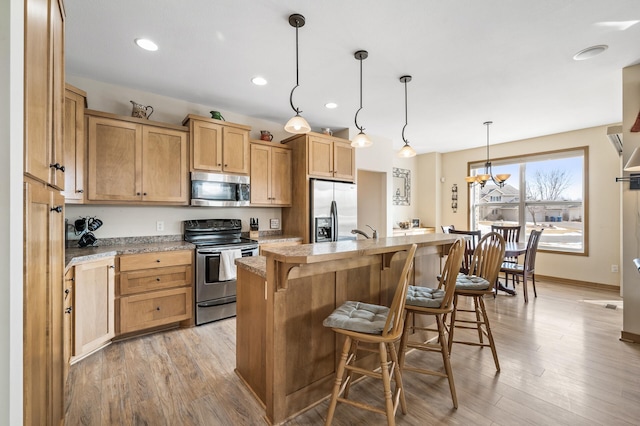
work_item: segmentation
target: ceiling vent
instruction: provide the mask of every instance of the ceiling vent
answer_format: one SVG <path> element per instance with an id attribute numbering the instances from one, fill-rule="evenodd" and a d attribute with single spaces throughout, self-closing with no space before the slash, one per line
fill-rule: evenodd
<path id="1" fill-rule="evenodd" d="M 622 154 L 623 149 L 622 134 L 622 126 L 611 126 L 607 128 L 607 136 L 616 150 L 617 150 L 618 154 Z"/>

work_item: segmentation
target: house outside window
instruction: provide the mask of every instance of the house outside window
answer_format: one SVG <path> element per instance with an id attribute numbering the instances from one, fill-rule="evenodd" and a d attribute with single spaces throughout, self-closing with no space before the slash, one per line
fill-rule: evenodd
<path id="1" fill-rule="evenodd" d="M 587 209 L 588 178 L 587 174 L 588 154 L 588 146 L 568 150 L 556 151 L 502 159 L 492 160 L 492 174 L 507 173 L 511 174 L 504 187 L 500 188 L 489 180 L 483 188 L 478 185 L 470 187 L 469 201 L 470 227 L 474 230 L 481 230 L 483 234 L 491 231 L 491 225 L 521 225 L 521 240 L 526 242 L 532 229 L 544 229 L 538 248 L 540 251 L 559 252 L 569 254 L 588 255 L 587 220 Z M 470 176 L 484 173 L 484 162 L 469 163 Z"/>

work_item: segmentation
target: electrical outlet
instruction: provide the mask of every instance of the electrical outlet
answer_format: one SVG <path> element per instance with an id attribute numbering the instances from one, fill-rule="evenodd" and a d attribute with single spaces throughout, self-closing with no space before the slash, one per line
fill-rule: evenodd
<path id="1" fill-rule="evenodd" d="M 612 264 L 611 267 L 611 272 L 614 273 L 618 273 L 619 271 L 619 266 L 614 264 Z"/>
<path id="2" fill-rule="evenodd" d="M 156 230 L 159 231 L 164 231 L 164 221 L 157 221 L 156 224 Z"/>
<path id="3" fill-rule="evenodd" d="M 280 220 L 277 218 L 273 218 L 271 219 L 270 220 L 270 229 L 279 229 L 280 227 Z"/>

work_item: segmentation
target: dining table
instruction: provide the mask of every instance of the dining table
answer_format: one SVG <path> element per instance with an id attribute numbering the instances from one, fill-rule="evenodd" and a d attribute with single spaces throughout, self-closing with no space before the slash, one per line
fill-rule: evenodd
<path id="1" fill-rule="evenodd" d="M 527 242 L 518 242 L 510 241 L 505 243 L 505 250 L 504 259 L 517 258 L 522 255 L 526 253 L 527 247 Z M 499 280 L 497 280 L 496 289 L 504 292 L 511 295 L 516 295 L 515 289 L 510 289 L 506 287 L 506 282 L 504 286 Z"/>

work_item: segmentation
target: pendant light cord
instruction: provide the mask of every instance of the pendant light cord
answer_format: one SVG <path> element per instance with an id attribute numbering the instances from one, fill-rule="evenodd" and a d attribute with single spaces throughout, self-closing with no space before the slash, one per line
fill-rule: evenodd
<path id="1" fill-rule="evenodd" d="M 299 108 L 295 107 L 293 103 L 293 96 L 295 89 L 299 87 L 299 78 L 298 55 L 298 34 L 299 22 L 296 18 L 295 22 L 296 36 L 296 84 L 294 88 L 292 90 L 290 94 L 290 103 L 291 107 L 296 113 L 298 115 L 302 112 Z"/>
<path id="2" fill-rule="evenodd" d="M 366 129 L 358 125 L 357 118 L 359 113 L 362 109 L 362 60 L 364 59 L 361 55 L 358 59 L 360 63 L 360 107 L 357 111 L 355 115 L 355 119 L 354 120 L 356 128 L 361 132 L 362 132 Z"/>
<path id="3" fill-rule="evenodd" d="M 407 109 L 408 111 L 407 96 L 407 80 L 405 77 L 404 81 L 405 95 L 405 125 L 403 126 L 402 133 L 402 138 L 405 144 L 407 145 L 410 143 L 406 140 L 405 135 L 405 128 L 407 127 L 408 123 L 408 114 Z"/>

